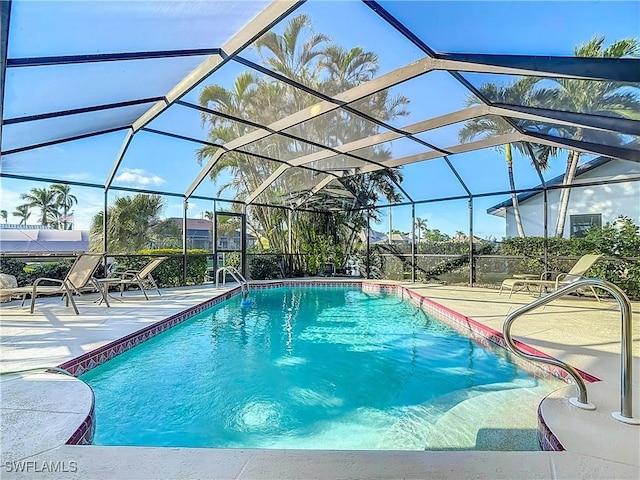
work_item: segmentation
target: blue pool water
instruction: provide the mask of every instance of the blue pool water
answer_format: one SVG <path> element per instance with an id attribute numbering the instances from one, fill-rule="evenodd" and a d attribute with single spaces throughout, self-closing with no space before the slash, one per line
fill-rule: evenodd
<path id="1" fill-rule="evenodd" d="M 301 288 L 252 291 L 250 306 L 242 306 L 240 295 L 216 306 L 81 376 L 95 390 L 97 429 L 94 444 L 150 446 L 355 449 L 429 449 L 429 431 L 433 442 L 433 425 L 457 404 L 488 392 L 539 388 L 540 382 L 511 363 L 505 354 L 491 352 L 425 315 L 420 309 L 394 295 L 370 294 L 351 288 Z"/>

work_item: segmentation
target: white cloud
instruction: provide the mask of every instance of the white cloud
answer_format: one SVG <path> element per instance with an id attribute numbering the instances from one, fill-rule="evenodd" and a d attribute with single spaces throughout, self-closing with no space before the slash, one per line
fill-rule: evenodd
<path id="1" fill-rule="evenodd" d="M 77 182 L 84 181 L 95 180 L 95 174 L 92 174 L 88 172 L 83 172 L 85 173 L 74 173 L 68 174 L 65 176 L 65 180 L 74 181 L 79 181 Z"/>
<path id="2" fill-rule="evenodd" d="M 146 187 L 152 185 L 161 185 L 166 183 L 166 181 L 160 177 L 152 174 L 142 169 L 134 169 L 124 168 L 120 174 L 115 177 L 115 180 L 122 183 L 140 187 Z"/>

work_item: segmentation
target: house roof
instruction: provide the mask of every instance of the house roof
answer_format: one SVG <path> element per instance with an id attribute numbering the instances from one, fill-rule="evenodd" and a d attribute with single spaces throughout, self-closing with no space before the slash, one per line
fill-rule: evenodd
<path id="1" fill-rule="evenodd" d="M 205 219 L 201 219 L 187 218 L 187 230 L 201 230 L 210 231 L 212 228 L 212 221 Z M 176 217 L 172 217 L 168 220 L 170 220 L 176 224 L 182 229 L 182 223 L 184 219 Z"/>
<path id="2" fill-rule="evenodd" d="M 606 157 L 597 157 L 597 158 L 581 165 L 577 167 L 575 176 L 578 177 L 613 160 L 612 158 Z M 506 215 L 506 208 L 512 207 L 512 199 L 510 198 L 487 209 L 487 213 L 493 215 L 503 217 Z M 536 190 L 522 193 L 517 195 L 518 202 L 523 202 L 541 193 L 544 185 L 540 184 L 532 188 Z M 546 181 L 546 186 L 558 185 L 562 183 L 565 174 L 563 174 Z"/>

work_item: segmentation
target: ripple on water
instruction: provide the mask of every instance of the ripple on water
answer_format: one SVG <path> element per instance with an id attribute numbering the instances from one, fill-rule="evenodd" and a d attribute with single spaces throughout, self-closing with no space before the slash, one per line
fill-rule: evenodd
<path id="1" fill-rule="evenodd" d="M 302 357 L 290 356 L 292 357 L 280 357 L 274 361 L 275 365 L 280 366 L 291 366 L 302 365 L 307 363 L 307 359 Z"/>
<path id="2" fill-rule="evenodd" d="M 311 389 L 298 387 L 294 387 L 289 390 L 289 395 L 293 398 L 295 402 L 306 405 L 314 406 L 333 407 L 339 407 L 343 405 L 344 401 L 343 399 L 330 395 L 322 394 Z"/>
<path id="3" fill-rule="evenodd" d="M 277 430 L 280 426 L 282 415 L 279 405 L 273 402 L 267 401 L 253 401 L 246 404 L 238 410 L 235 423 L 239 431 L 254 431 L 267 432 Z"/>

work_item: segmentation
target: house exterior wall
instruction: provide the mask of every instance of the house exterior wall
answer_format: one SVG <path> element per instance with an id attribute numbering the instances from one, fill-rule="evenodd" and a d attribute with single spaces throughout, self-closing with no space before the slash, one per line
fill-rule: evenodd
<path id="1" fill-rule="evenodd" d="M 579 187 L 580 183 L 591 182 L 601 180 L 631 178 L 640 176 L 640 163 L 615 160 L 584 173 L 575 179 L 570 198 L 563 236 L 565 238 L 570 238 L 570 216 L 584 214 L 602 214 L 602 226 L 607 222 L 613 222 L 621 215 L 631 218 L 636 224 L 640 224 L 640 181 L 595 186 Z M 520 202 L 520 214 L 523 221 L 523 226 L 526 236 L 543 236 L 544 214 L 542 193 Z M 560 189 L 548 191 L 549 216 L 548 221 L 548 236 L 554 236 L 559 206 Z M 506 212 L 506 238 L 518 237 L 515 219 L 512 207 L 507 207 Z"/>

